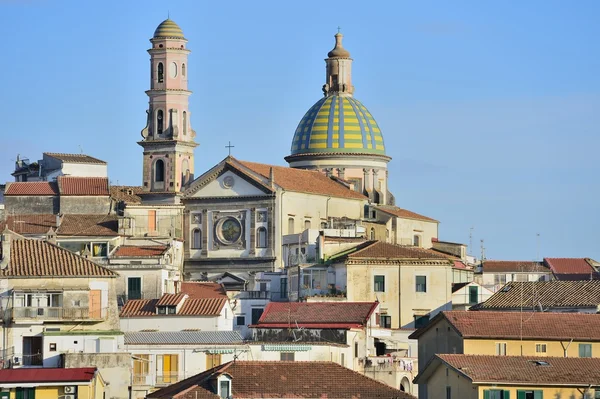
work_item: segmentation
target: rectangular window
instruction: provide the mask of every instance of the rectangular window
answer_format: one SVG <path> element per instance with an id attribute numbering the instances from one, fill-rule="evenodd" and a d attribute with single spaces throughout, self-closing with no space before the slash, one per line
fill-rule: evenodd
<path id="1" fill-rule="evenodd" d="M 543 391 L 541 390 L 517 390 L 517 399 L 543 399 Z"/>
<path id="2" fill-rule="evenodd" d="M 505 343 L 496 343 L 496 355 L 501 356 L 505 356 L 506 354 L 507 344 Z"/>
<path id="3" fill-rule="evenodd" d="M 506 390 L 484 390 L 484 399 L 510 399 L 510 391 Z"/>
<path id="4" fill-rule="evenodd" d="M 494 277 L 494 284 L 497 285 L 504 285 L 506 282 L 506 275 L 504 274 L 495 274 Z"/>
<path id="5" fill-rule="evenodd" d="M 391 316 L 385 315 L 381 315 L 380 318 L 380 326 L 383 328 L 391 328 Z"/>
<path id="6" fill-rule="evenodd" d="M 547 345 L 545 344 L 536 344 L 536 354 L 545 354 L 547 351 Z"/>
<path id="7" fill-rule="evenodd" d="M 451 399 L 452 397 L 451 392 L 451 388 L 450 386 L 446 386 L 446 399 Z"/>
<path id="8" fill-rule="evenodd" d="M 148 213 L 148 231 L 151 232 L 155 232 L 156 230 L 156 210 L 149 210 Z"/>
<path id="9" fill-rule="evenodd" d="M 579 357 L 592 357 L 592 345 L 590 344 L 579 344 Z"/>
<path id="10" fill-rule="evenodd" d="M 252 324 L 257 324 L 264 310 L 263 308 L 253 308 L 252 311 L 252 318 L 251 320 Z"/>
<path id="11" fill-rule="evenodd" d="M 294 361 L 295 359 L 295 353 L 293 352 L 281 352 L 280 355 L 280 361 Z"/>
<path id="12" fill-rule="evenodd" d="M 57 350 L 57 344 L 55 343 L 50 343 L 49 346 L 49 351 L 53 352 Z"/>
<path id="13" fill-rule="evenodd" d="M 133 381 L 134 385 L 147 385 L 146 378 L 149 373 L 150 357 L 149 354 L 135 354 L 133 357 Z"/>
<path id="14" fill-rule="evenodd" d="M 288 234 L 293 234 L 294 232 L 294 219 L 293 217 L 289 217 L 288 220 Z"/>
<path id="15" fill-rule="evenodd" d="M 595 389 L 594 387 L 594 399 L 600 399 L 600 388 L 596 387 Z M 541 395 L 540 398 L 541 399 L 542 399 Z"/>
<path id="16" fill-rule="evenodd" d="M 167 314 L 176 314 L 176 306 L 168 306 L 167 309 Z"/>
<path id="17" fill-rule="evenodd" d="M 478 303 L 478 296 L 479 298 L 478 291 L 478 287 L 476 286 L 469 286 L 469 304 L 474 304 Z"/>
<path id="18" fill-rule="evenodd" d="M 35 399 L 35 388 L 16 388 L 16 399 Z"/>
<path id="19" fill-rule="evenodd" d="M 221 356 L 221 354 L 213 354 L 207 353 L 206 356 L 206 366 L 207 370 L 215 367 L 221 365 L 222 361 Z"/>
<path id="20" fill-rule="evenodd" d="M 280 296 L 283 300 L 284 299 L 288 297 L 288 293 L 287 278 L 281 278 L 280 283 Z"/>
<path id="21" fill-rule="evenodd" d="M 354 357 L 357 358 L 359 357 L 359 346 L 358 342 L 355 342 L 354 345 Z"/>
<path id="22" fill-rule="evenodd" d="M 221 381 L 220 384 L 220 396 L 222 399 L 226 399 L 230 397 L 230 381 Z"/>
<path id="23" fill-rule="evenodd" d="M 385 292 L 385 276 L 381 275 L 377 275 L 375 276 L 374 277 L 374 291 L 377 292 Z"/>
<path id="24" fill-rule="evenodd" d="M 415 322 L 415 328 L 421 328 L 425 327 L 429 323 L 430 317 L 430 315 L 416 315 L 414 316 Z"/>
<path id="25" fill-rule="evenodd" d="M 416 276 L 416 292 L 427 292 L 426 276 Z"/>
<path id="26" fill-rule="evenodd" d="M 162 355 L 156 355 L 156 368 L 157 384 L 170 384 L 178 381 L 178 354 L 164 354 Z"/>
<path id="27" fill-rule="evenodd" d="M 127 282 L 127 299 L 140 299 L 142 298 L 141 287 L 141 277 L 128 277 Z"/>
<path id="28" fill-rule="evenodd" d="M 239 326 L 244 326 L 246 324 L 245 321 L 245 315 L 240 315 L 242 316 L 236 316 L 236 325 Z"/>

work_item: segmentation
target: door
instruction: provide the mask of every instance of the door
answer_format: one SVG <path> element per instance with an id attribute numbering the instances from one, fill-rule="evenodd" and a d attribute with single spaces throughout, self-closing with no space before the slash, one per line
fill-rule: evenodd
<path id="1" fill-rule="evenodd" d="M 157 356 L 157 384 L 168 384 L 173 383 L 178 381 L 178 354 L 166 354 Z"/>
<path id="2" fill-rule="evenodd" d="M 42 337 L 23 337 L 23 354 L 22 359 L 23 365 L 28 366 L 40 366 L 43 364 L 42 345 Z"/>
<path id="3" fill-rule="evenodd" d="M 101 290 L 90 290 L 89 295 L 89 318 L 94 319 L 101 319 Z"/>
<path id="4" fill-rule="evenodd" d="M 141 277 L 129 277 L 127 280 L 127 299 L 141 299 L 142 296 L 141 291 Z"/>
<path id="5" fill-rule="evenodd" d="M 217 366 L 221 365 L 221 354 L 211 354 L 207 353 L 206 356 L 206 366 L 207 370 Z"/>

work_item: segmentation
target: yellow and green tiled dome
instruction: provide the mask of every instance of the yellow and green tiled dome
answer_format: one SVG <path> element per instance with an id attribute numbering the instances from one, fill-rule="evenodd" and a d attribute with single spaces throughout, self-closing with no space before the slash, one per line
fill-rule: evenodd
<path id="1" fill-rule="evenodd" d="M 184 38 L 183 32 L 181 28 L 173 21 L 169 19 L 166 19 L 157 27 L 154 33 L 154 38 Z"/>
<path id="2" fill-rule="evenodd" d="M 385 148 L 382 134 L 376 122 L 370 112 L 355 98 L 348 96 L 331 95 L 321 99 L 311 107 L 301 120 L 295 132 L 291 149 L 291 155 L 311 153 L 353 153 L 385 155 Z"/>

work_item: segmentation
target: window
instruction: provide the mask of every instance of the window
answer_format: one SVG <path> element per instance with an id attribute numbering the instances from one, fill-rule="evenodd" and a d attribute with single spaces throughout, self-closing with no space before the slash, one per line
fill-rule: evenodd
<path id="1" fill-rule="evenodd" d="M 183 76 L 187 75 L 186 74 L 186 65 L 184 64 L 183 63 L 181 67 L 182 75 Z"/>
<path id="2" fill-rule="evenodd" d="M 295 359 L 295 353 L 293 352 L 281 352 L 280 355 L 280 361 L 294 361 Z"/>
<path id="3" fill-rule="evenodd" d="M 201 224 L 202 222 L 202 214 L 200 213 L 193 213 L 192 216 L 192 223 L 195 224 Z"/>
<path id="4" fill-rule="evenodd" d="M 194 229 L 192 235 L 192 249 L 201 249 L 202 247 L 202 234 L 201 230 L 197 229 Z"/>
<path id="5" fill-rule="evenodd" d="M 375 229 L 373 228 L 371 228 L 370 233 L 370 240 L 375 240 Z"/>
<path id="6" fill-rule="evenodd" d="M 133 358 L 133 381 L 136 385 L 140 384 L 142 385 L 146 384 L 146 378 L 149 373 L 150 355 L 146 354 L 136 354 Z"/>
<path id="7" fill-rule="evenodd" d="M 164 68 L 162 63 L 158 63 L 157 69 L 158 75 L 158 81 L 159 83 L 163 83 L 164 81 Z"/>
<path id="8" fill-rule="evenodd" d="M 155 162 L 155 182 L 164 182 L 164 161 L 160 159 Z"/>
<path id="9" fill-rule="evenodd" d="M 206 356 L 206 368 L 209 369 L 213 368 L 222 364 L 221 354 L 213 354 L 207 353 Z"/>
<path id="10" fill-rule="evenodd" d="M 245 321 L 245 315 L 239 315 L 241 316 L 236 316 L 236 325 L 239 326 L 244 326 L 246 324 Z"/>
<path id="11" fill-rule="evenodd" d="M 484 399 L 510 399 L 510 391 L 506 390 L 484 390 Z"/>
<path id="12" fill-rule="evenodd" d="M 167 314 L 176 314 L 176 306 L 167 306 Z"/>
<path id="13" fill-rule="evenodd" d="M 140 299 L 142 298 L 141 287 L 141 277 L 128 277 L 127 282 L 127 299 Z"/>
<path id="14" fill-rule="evenodd" d="M 35 399 L 35 388 L 16 388 L 16 398 L 19 399 Z"/>
<path id="15" fill-rule="evenodd" d="M 264 310 L 263 308 L 253 308 L 252 311 L 252 318 L 251 320 L 252 324 L 257 324 Z"/>
<path id="16" fill-rule="evenodd" d="M 158 110 L 157 113 L 157 130 L 156 128 L 157 134 L 162 134 L 164 129 L 163 123 L 164 121 L 164 115 L 162 110 Z"/>
<path id="17" fill-rule="evenodd" d="M 536 344 L 536 353 L 543 354 L 545 354 L 547 351 L 547 345 L 545 344 Z"/>
<path id="18" fill-rule="evenodd" d="M 157 308 L 157 313 L 161 315 L 167 314 L 166 313 L 166 306 L 160 306 L 158 307 Z"/>
<path id="19" fill-rule="evenodd" d="M 358 342 L 355 342 L 354 345 L 354 357 L 357 358 L 359 357 L 359 346 Z"/>
<path id="20" fill-rule="evenodd" d="M 57 344 L 55 343 L 50 343 L 49 346 L 49 351 L 54 352 L 57 350 Z"/>
<path id="21" fill-rule="evenodd" d="M 311 227 L 311 221 L 309 220 L 305 220 L 304 223 L 304 227 L 305 231 L 306 229 L 310 229 Z"/>
<path id="22" fill-rule="evenodd" d="M 476 286 L 469 286 L 469 304 L 474 304 L 478 303 L 478 296 L 479 298 L 478 291 L 478 287 Z"/>
<path id="23" fill-rule="evenodd" d="M 600 399 L 600 388 L 596 387 L 595 389 L 594 387 L 594 399 Z M 543 399 L 541 395 L 539 398 L 542 399 Z"/>
<path id="24" fill-rule="evenodd" d="M 543 399 L 543 391 L 541 390 L 517 390 L 517 399 Z"/>
<path id="25" fill-rule="evenodd" d="M 288 234 L 293 234 L 294 232 L 294 218 L 292 217 L 291 216 L 288 220 Z"/>
<path id="26" fill-rule="evenodd" d="M 179 380 L 178 373 L 178 354 L 164 354 L 162 355 L 156 355 L 156 372 L 157 384 L 169 384 L 175 382 Z"/>
<path id="27" fill-rule="evenodd" d="M 221 382 L 220 380 L 220 396 L 222 399 L 226 399 L 230 397 L 230 381 L 226 380 L 222 380 Z"/>
<path id="28" fill-rule="evenodd" d="M 284 299 L 288 297 L 288 282 L 287 278 L 281 278 L 280 283 L 280 296 L 283 300 Z"/>
<path id="29" fill-rule="evenodd" d="M 418 235 L 414 235 L 413 240 L 413 245 L 417 247 L 420 247 L 421 245 L 421 237 Z"/>
<path id="30" fill-rule="evenodd" d="M 340 366 L 341 364 L 344 368 L 346 366 L 345 361 L 345 355 L 346 354 L 342 353 L 340 355 Z"/>
<path id="31" fill-rule="evenodd" d="M 257 246 L 259 248 L 267 248 L 267 231 L 265 227 L 259 227 L 256 234 Z"/>
<path id="32" fill-rule="evenodd" d="M 416 315 L 414 316 L 415 322 L 415 328 L 421 328 L 426 327 L 430 319 L 430 315 Z"/>
<path id="33" fill-rule="evenodd" d="M 502 285 L 506 284 L 506 275 L 504 274 L 495 274 L 494 277 L 494 284 L 497 285 Z"/>
<path id="34" fill-rule="evenodd" d="M 374 291 L 377 292 L 385 292 L 385 276 L 381 275 L 377 275 L 375 276 L 374 277 Z"/>
<path id="35" fill-rule="evenodd" d="M 451 388 L 450 386 L 446 386 L 446 399 L 451 399 L 452 397 L 451 392 Z"/>
<path id="36" fill-rule="evenodd" d="M 592 357 L 592 345 L 590 344 L 579 344 L 579 357 Z"/>
<path id="37" fill-rule="evenodd" d="M 187 135 L 187 112 L 185 111 L 183 111 L 182 115 L 183 133 L 185 135 Z M 183 172 L 185 173 L 185 169 Z"/>
<path id="38" fill-rule="evenodd" d="M 268 217 L 267 211 L 258 211 L 257 214 L 257 222 L 264 223 L 266 223 L 268 218 L 267 215 Z"/>
<path id="39" fill-rule="evenodd" d="M 416 292 L 427 292 L 426 280 L 426 276 L 416 276 Z"/>
<path id="40" fill-rule="evenodd" d="M 501 356 L 505 356 L 506 354 L 507 348 L 507 344 L 505 343 L 496 343 L 496 355 Z"/>
<path id="41" fill-rule="evenodd" d="M 387 315 L 380 315 L 380 326 L 383 328 L 391 328 L 391 316 Z"/>

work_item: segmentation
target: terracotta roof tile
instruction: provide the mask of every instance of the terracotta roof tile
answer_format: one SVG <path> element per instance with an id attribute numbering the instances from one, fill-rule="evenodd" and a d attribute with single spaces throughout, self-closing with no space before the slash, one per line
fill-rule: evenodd
<path id="1" fill-rule="evenodd" d="M 133 300 L 128 300 L 123 307 L 120 313 L 120 317 L 136 317 L 151 316 L 156 315 L 156 305 L 159 299 L 137 299 Z"/>
<path id="2" fill-rule="evenodd" d="M 39 214 L 35 215 L 29 214 L 24 215 L 16 215 L 8 216 L 5 221 L 0 223 L 0 232 L 6 228 L 18 234 L 26 235 L 27 234 L 34 234 L 39 235 L 48 233 L 51 228 L 56 229 L 56 215 L 50 214 Z"/>
<path id="3" fill-rule="evenodd" d="M 116 273 L 95 263 L 90 260 L 75 254 L 67 250 L 44 241 L 29 239 L 18 239 L 12 238 L 10 243 L 11 247 L 11 252 L 9 265 L 6 269 L 0 270 L 0 276 L 7 277 L 100 277 L 116 277 Z"/>
<path id="4" fill-rule="evenodd" d="M 118 217 L 115 215 L 80 215 L 68 214 L 63 216 L 60 226 L 57 231 L 57 234 L 61 236 L 115 236 L 119 235 L 118 228 Z"/>
<path id="5" fill-rule="evenodd" d="M 131 300 L 127 301 L 121 311 L 120 317 L 135 317 L 158 316 L 166 317 L 187 316 L 218 316 L 229 299 L 225 298 L 206 298 L 200 299 L 190 298 L 186 298 L 181 306 L 177 314 L 157 315 L 156 308 L 163 299 L 149 299 Z M 162 297 L 168 296 L 164 301 L 169 305 L 173 306 L 172 300 L 185 296 L 185 294 L 166 294 Z"/>
<path id="6" fill-rule="evenodd" d="M 58 195 L 58 185 L 54 182 L 15 182 L 13 183 L 8 183 L 5 190 L 4 195 L 7 196 L 54 196 Z"/>
<path id="7" fill-rule="evenodd" d="M 413 219 L 439 223 L 438 221 L 432 218 L 422 215 L 416 213 L 411 211 L 394 206 L 385 205 L 385 206 L 381 205 L 376 207 L 376 209 L 380 210 L 389 214 L 402 218 Z"/>
<path id="8" fill-rule="evenodd" d="M 179 304 L 185 297 L 186 295 L 182 293 L 178 293 L 180 294 L 165 294 L 160 298 L 156 304 L 156 306 L 175 306 Z"/>
<path id="9" fill-rule="evenodd" d="M 141 199 L 138 194 L 143 193 L 143 187 L 139 186 L 110 186 L 110 194 L 112 198 L 116 201 L 122 201 L 128 204 L 137 204 L 141 203 Z"/>
<path id="10" fill-rule="evenodd" d="M 275 183 L 285 190 L 345 198 L 365 200 L 367 198 L 360 193 L 349 189 L 343 185 L 331 179 L 321 172 L 278 166 L 257 163 L 244 161 L 237 161 L 242 165 L 266 178 L 270 178 L 270 170 L 273 169 Z"/>
<path id="11" fill-rule="evenodd" d="M 110 196 L 108 178 L 100 177 L 84 177 L 60 176 L 57 178 L 59 190 L 61 196 Z"/>
<path id="12" fill-rule="evenodd" d="M 573 339 L 577 341 L 600 341 L 600 314 L 569 313 L 553 312 L 500 312 L 478 311 L 443 311 L 441 316 L 448 320 L 464 338 L 542 339 L 557 340 Z"/>
<path id="13" fill-rule="evenodd" d="M 221 284 L 210 282 L 180 282 L 180 291 L 183 293 L 188 294 L 190 298 L 226 298 L 227 294 L 225 288 Z"/>
<path id="14" fill-rule="evenodd" d="M 551 273 L 551 270 L 547 267 L 541 262 L 527 261 L 511 261 L 489 260 L 485 260 L 483 263 L 483 272 L 496 273 L 500 273 L 505 272 L 509 273 L 520 272 L 528 272 Z"/>
<path id="15" fill-rule="evenodd" d="M 386 243 L 379 241 L 369 241 L 366 246 L 363 247 L 357 251 L 348 255 L 350 259 L 361 258 L 394 259 L 441 259 L 452 260 L 456 258 L 450 255 L 442 254 L 436 251 L 412 246 L 404 246 Z"/>
<path id="16" fill-rule="evenodd" d="M 544 258 L 544 262 L 548 265 L 554 274 L 580 274 L 585 275 L 589 278 L 590 274 L 595 273 L 595 271 L 590 264 L 586 258 Z"/>
<path id="17" fill-rule="evenodd" d="M 71 163 L 99 164 L 106 165 L 106 162 L 88 155 L 82 154 L 73 154 L 57 153 L 53 153 L 45 152 L 43 154 L 62 161 L 64 162 Z"/>
<path id="18" fill-rule="evenodd" d="M 144 246 L 128 246 L 124 245 L 119 247 L 118 247 L 111 257 L 158 257 L 163 256 L 168 247 L 160 245 Z"/>
<path id="19" fill-rule="evenodd" d="M 581 385 L 587 386 L 600 384 L 600 358 L 552 357 L 491 356 L 452 354 L 435 355 L 444 362 L 463 373 L 475 382 L 491 382 L 519 384 L 568 385 L 566 386 Z M 536 361 L 544 361 L 549 365 L 538 365 Z"/>
<path id="20" fill-rule="evenodd" d="M 522 307 L 529 309 L 542 307 L 543 309 L 552 308 L 595 307 L 600 305 L 600 280 L 566 281 L 551 280 L 553 281 L 525 282 L 509 282 L 502 288 L 484 302 L 472 308 L 484 310 L 519 309 Z"/>
<path id="21" fill-rule="evenodd" d="M 97 371 L 96 367 L 88 367 L 84 368 L 36 368 L 32 369 L 26 368 L 4 369 L 0 369 L 0 381 L 7 384 L 22 383 L 32 383 L 51 382 L 55 383 L 62 382 L 82 382 L 91 381 L 94 377 Z"/>
<path id="22" fill-rule="evenodd" d="M 270 327 L 274 328 L 285 327 L 298 324 L 298 326 L 308 328 L 349 328 L 365 326 L 369 318 L 379 304 L 375 302 L 270 302 L 266 307 L 256 326 L 257 327 Z M 325 325 L 329 327 L 322 327 Z"/>
<path id="23" fill-rule="evenodd" d="M 214 398 L 211 383 L 211 379 L 223 373 L 230 375 L 232 380 L 231 391 L 233 398 L 320 398 L 353 399 L 361 398 L 370 399 L 388 399 L 392 398 L 403 399 L 415 398 L 413 396 L 337 364 L 332 362 L 298 361 L 235 361 L 220 366 L 162 389 L 149 394 L 147 398 L 176 398 L 180 399 L 207 398 Z"/>

